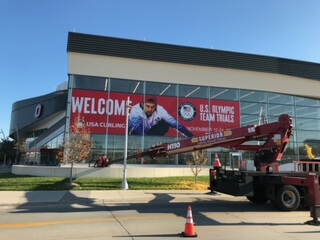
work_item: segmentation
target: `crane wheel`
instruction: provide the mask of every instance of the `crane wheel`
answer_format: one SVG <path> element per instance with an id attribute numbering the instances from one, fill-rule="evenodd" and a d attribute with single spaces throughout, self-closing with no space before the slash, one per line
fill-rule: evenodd
<path id="1" fill-rule="evenodd" d="M 293 211 L 297 209 L 300 205 L 300 194 L 298 190 L 294 186 L 290 185 L 284 185 L 277 191 L 275 200 L 272 200 L 271 202 L 274 206 L 283 211 Z"/>

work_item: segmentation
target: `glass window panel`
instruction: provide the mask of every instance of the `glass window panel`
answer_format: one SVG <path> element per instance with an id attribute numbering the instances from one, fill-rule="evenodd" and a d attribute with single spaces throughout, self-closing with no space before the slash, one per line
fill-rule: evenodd
<path id="1" fill-rule="evenodd" d="M 177 94 L 177 86 L 176 84 L 160 83 L 156 83 L 146 82 L 146 94 L 154 95 L 159 96 L 176 96 Z"/>
<path id="2" fill-rule="evenodd" d="M 140 81 L 128 80 L 118 79 L 112 78 L 110 82 L 110 91 L 113 92 L 123 92 L 130 93 L 143 94 L 144 92 L 144 81 Z"/>
<path id="3" fill-rule="evenodd" d="M 294 130 L 293 133 L 291 137 L 290 138 L 290 142 L 296 142 L 297 138 L 296 133 Z"/>
<path id="4" fill-rule="evenodd" d="M 263 119 L 258 115 L 242 115 L 241 118 L 241 126 L 255 125 L 259 125 L 264 124 Z M 271 116 L 266 118 L 266 123 L 268 123 L 277 122 L 279 118 L 277 117 L 273 117 Z"/>
<path id="5" fill-rule="evenodd" d="M 266 92 L 255 91 L 249 90 L 241 90 L 240 88 L 240 98 L 239 96 L 240 101 L 260 102 L 266 102 Z"/>
<path id="6" fill-rule="evenodd" d="M 194 86 L 188 85 L 179 85 L 179 95 L 180 97 L 191 98 L 208 98 L 208 94 L 209 88 L 207 87 Z"/>
<path id="7" fill-rule="evenodd" d="M 303 106 L 296 106 L 296 117 L 314 118 L 320 118 L 320 108 L 311 107 Z"/>
<path id="8" fill-rule="evenodd" d="M 297 130 L 297 134 L 298 140 L 299 142 L 312 141 L 320 141 L 320 132 L 316 131 L 299 130 Z"/>
<path id="9" fill-rule="evenodd" d="M 109 78 L 105 78 L 99 77 L 88 76 L 74 75 L 73 80 L 73 88 L 83 89 L 94 90 L 106 91 L 108 86 Z"/>
<path id="10" fill-rule="evenodd" d="M 239 90 L 234 89 L 222 88 L 218 88 L 210 87 L 210 99 L 228 100 L 236 101 L 239 100 Z"/>
<path id="11" fill-rule="evenodd" d="M 57 145 L 58 141 L 58 138 L 56 138 L 51 141 L 52 142 L 51 147 L 52 148 L 58 148 L 58 143 Z"/>
<path id="12" fill-rule="evenodd" d="M 254 125 L 258 125 L 259 123 L 259 117 L 260 119 L 259 115 L 241 115 L 241 126 L 244 127 L 242 126 Z"/>
<path id="13" fill-rule="evenodd" d="M 130 135 L 128 137 L 128 149 L 131 151 L 133 151 L 138 152 L 136 151 L 140 150 L 144 148 L 143 145 L 143 138 L 145 137 Z"/>
<path id="14" fill-rule="evenodd" d="M 103 154 L 104 153 L 106 142 L 105 144 L 106 136 L 104 135 L 92 134 L 91 136 L 94 140 L 94 146 L 96 150 L 97 151 L 102 153 L 99 154 Z M 101 151 L 98 151 L 99 150 Z"/>
<path id="15" fill-rule="evenodd" d="M 296 129 L 307 130 L 313 130 L 320 131 L 320 120 L 316 119 L 297 118 L 296 118 L 296 123 L 295 127 Z"/>
<path id="16" fill-rule="evenodd" d="M 279 116 L 282 114 L 289 114 L 290 116 L 294 116 L 294 107 L 289 105 L 283 105 L 269 104 L 268 113 L 268 115 Z"/>
<path id="17" fill-rule="evenodd" d="M 298 106 L 310 106 L 319 107 L 320 105 L 320 100 L 307 98 L 299 97 L 296 96 L 295 99 L 295 104 Z"/>
<path id="18" fill-rule="evenodd" d="M 58 147 L 63 146 L 64 136 L 63 132 L 62 135 L 61 133 L 58 137 Z"/>
<path id="19" fill-rule="evenodd" d="M 268 102 L 270 103 L 287 104 L 293 104 L 293 96 L 286 95 L 282 94 L 274 93 L 268 93 Z"/>
<path id="20" fill-rule="evenodd" d="M 262 103 L 245 102 L 241 102 L 240 104 L 241 108 L 241 114 L 255 114 L 259 115 L 262 110 L 262 113 L 265 113 L 266 108 L 267 110 L 267 105 Z"/>
<path id="21" fill-rule="evenodd" d="M 46 143 L 46 148 L 51 148 L 52 142 L 53 141 L 48 141 L 50 142 Z"/>

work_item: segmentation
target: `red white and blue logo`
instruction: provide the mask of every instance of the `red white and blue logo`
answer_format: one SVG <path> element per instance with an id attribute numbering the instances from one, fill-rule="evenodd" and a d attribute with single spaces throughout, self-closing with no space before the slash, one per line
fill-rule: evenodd
<path id="1" fill-rule="evenodd" d="M 188 121 L 192 121 L 196 116 L 197 111 L 194 105 L 193 104 L 188 102 L 189 103 L 182 103 L 179 107 L 179 115 L 183 120 Z"/>

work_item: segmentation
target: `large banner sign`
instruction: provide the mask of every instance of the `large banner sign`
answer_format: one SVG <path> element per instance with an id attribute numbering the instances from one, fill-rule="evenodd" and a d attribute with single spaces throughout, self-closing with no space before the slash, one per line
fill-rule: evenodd
<path id="1" fill-rule="evenodd" d="M 213 100 L 189 98 L 181 98 L 162 96 L 150 97 L 153 102 L 145 103 L 143 95 L 122 93 L 112 93 L 98 91 L 78 90 L 73 90 L 73 94 L 71 104 L 71 124 L 75 124 L 76 119 L 80 116 L 82 120 L 82 124 L 89 128 L 92 134 L 101 134 L 124 135 L 126 126 L 126 108 L 129 104 L 131 107 L 129 127 L 129 134 L 144 135 L 160 135 L 172 137 L 181 136 L 199 136 L 211 133 L 224 131 L 240 127 L 240 116 L 239 103 L 231 101 Z M 165 130 L 160 134 L 158 130 L 161 128 Z M 131 103 L 126 103 L 129 96 Z"/>

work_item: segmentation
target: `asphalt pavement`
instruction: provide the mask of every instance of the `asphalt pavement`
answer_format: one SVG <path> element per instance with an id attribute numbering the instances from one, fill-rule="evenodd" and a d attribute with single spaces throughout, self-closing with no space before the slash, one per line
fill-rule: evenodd
<path id="1" fill-rule="evenodd" d="M 311 220 L 308 211 L 282 212 L 276 211 L 269 203 L 265 206 L 259 206 L 248 202 L 245 197 L 234 197 L 222 194 L 212 195 L 205 191 L 195 191 L 115 190 L 102 191 L 0 191 L 0 228 L 2 233 L 0 239 L 23 239 L 26 234 L 30 237 L 32 232 L 45 236 L 49 239 L 61 239 L 62 231 L 64 239 L 89 239 L 85 237 L 90 235 L 90 239 L 154 239 L 158 237 L 169 239 L 181 239 L 180 233 L 187 226 L 186 217 L 186 205 L 192 204 L 198 239 L 234 239 L 245 240 L 255 238 L 262 240 L 274 239 L 293 240 L 315 240 L 320 238 L 320 226 L 305 225 L 306 221 Z M 100 229 L 90 233 L 85 224 L 90 224 L 90 229 Z M 41 239 L 35 237 L 30 239 Z M 141 228 L 136 226 L 146 226 Z"/>

